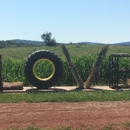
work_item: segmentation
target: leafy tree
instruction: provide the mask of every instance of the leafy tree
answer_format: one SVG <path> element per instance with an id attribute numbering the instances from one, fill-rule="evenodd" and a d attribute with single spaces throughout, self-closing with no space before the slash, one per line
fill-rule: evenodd
<path id="1" fill-rule="evenodd" d="M 18 47 L 26 47 L 29 46 L 27 47 L 31 46 L 29 47 L 34 46 L 36 45 L 22 43 L 16 43 L 16 42 L 12 40 L 8 40 L 6 41 L 0 41 L 0 49 L 4 48 L 8 48 L 13 47 L 11 48 Z"/>
<path id="2" fill-rule="evenodd" d="M 6 45 L 5 45 L 4 41 L 0 41 L 0 48 L 5 48 Z"/>
<path id="3" fill-rule="evenodd" d="M 56 46 L 56 44 L 57 44 L 55 39 L 50 37 L 52 36 L 51 32 L 45 32 L 47 33 L 43 33 L 41 36 L 41 40 L 42 38 L 43 40 L 46 44 L 48 46 Z"/>

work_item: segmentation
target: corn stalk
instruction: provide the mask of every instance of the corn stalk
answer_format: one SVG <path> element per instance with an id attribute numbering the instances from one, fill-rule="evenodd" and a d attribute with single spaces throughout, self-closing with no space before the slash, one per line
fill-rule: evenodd
<path id="1" fill-rule="evenodd" d="M 96 77 L 98 72 L 99 72 L 99 68 L 102 61 L 105 56 L 106 53 L 109 48 L 109 45 L 104 45 L 106 46 L 102 47 L 101 51 L 99 51 L 97 60 L 94 62 L 91 68 L 90 74 L 87 79 L 85 83 L 84 82 L 84 87 L 89 89 L 90 88 L 91 88 L 92 83 Z"/>
<path id="2" fill-rule="evenodd" d="M 77 71 L 74 65 L 73 63 L 72 65 L 71 59 L 66 47 L 62 44 L 61 47 L 64 54 L 69 65 L 75 80 L 77 83 L 78 88 L 84 89 L 82 88 L 84 88 L 83 84 L 84 85 L 83 81 Z"/>

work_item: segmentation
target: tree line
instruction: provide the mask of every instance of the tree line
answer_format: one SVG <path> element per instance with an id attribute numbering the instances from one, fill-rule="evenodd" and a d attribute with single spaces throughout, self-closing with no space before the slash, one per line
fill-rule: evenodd
<path id="1" fill-rule="evenodd" d="M 16 47 L 20 47 L 33 46 L 37 46 L 35 45 L 23 43 L 19 42 L 21 43 L 16 43 L 16 42 L 12 40 L 8 40 L 6 41 L 0 41 L 0 48 L 5 48 L 14 47 L 12 48 Z M 58 44 L 55 39 L 56 38 L 52 38 L 52 33 L 50 32 L 45 32 L 47 33 L 43 33 L 41 36 L 41 40 L 42 39 L 46 46 L 54 46 L 58 45 Z"/>
<path id="2" fill-rule="evenodd" d="M 20 43 L 16 43 L 16 42 L 12 40 L 9 40 L 5 41 L 0 41 L 0 49 L 5 48 L 11 48 L 11 47 L 13 48 L 18 47 L 22 47 L 33 46 L 35 45 L 30 44 Z"/>
<path id="3" fill-rule="evenodd" d="M 56 40 L 54 39 L 56 38 L 52 38 L 52 33 L 50 32 L 45 32 L 47 33 L 43 33 L 41 36 L 41 38 L 46 45 L 47 46 L 56 46 L 57 44 Z"/>

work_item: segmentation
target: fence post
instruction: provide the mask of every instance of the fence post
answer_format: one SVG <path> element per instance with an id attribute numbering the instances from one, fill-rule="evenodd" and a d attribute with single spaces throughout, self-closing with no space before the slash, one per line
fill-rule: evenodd
<path id="1" fill-rule="evenodd" d="M 0 91 L 3 91 L 3 87 L 2 74 L 2 55 L 0 53 Z"/>

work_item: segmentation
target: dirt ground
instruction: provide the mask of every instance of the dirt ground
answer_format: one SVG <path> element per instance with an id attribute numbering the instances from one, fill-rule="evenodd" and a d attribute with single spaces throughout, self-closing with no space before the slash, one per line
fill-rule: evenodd
<path id="1" fill-rule="evenodd" d="M 50 128 L 65 127 L 69 126 L 73 129 L 77 128 L 82 130 L 88 128 L 93 130 L 97 130 L 105 128 L 109 128 L 107 130 L 111 129 L 112 126 L 116 129 L 123 130 L 123 129 L 130 130 L 130 101 L 124 102 L 126 101 L 121 101 L 123 102 L 94 102 L 74 103 L 0 103 L 0 130 L 3 130 L 9 128 L 25 128 L 29 126 L 31 126 L 43 128 Z"/>

